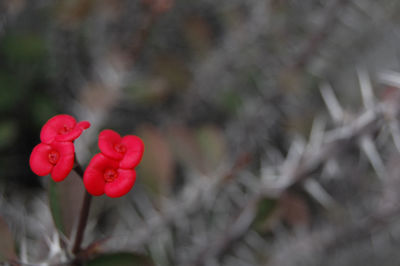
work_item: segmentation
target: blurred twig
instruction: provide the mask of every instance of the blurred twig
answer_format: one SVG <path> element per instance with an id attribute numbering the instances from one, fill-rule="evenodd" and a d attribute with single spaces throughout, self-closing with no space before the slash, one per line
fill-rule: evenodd
<path id="1" fill-rule="evenodd" d="M 233 177 L 240 171 L 247 166 L 251 159 L 247 153 L 245 153 L 240 155 L 232 166 L 223 174 L 216 177 L 216 178 L 204 180 L 205 179 L 198 180 L 190 186 L 186 187 L 180 196 L 176 201 L 166 204 L 167 208 L 164 208 L 160 213 L 156 213 L 154 217 L 148 218 L 148 223 L 147 223 L 137 229 L 123 240 L 119 237 L 110 237 L 109 239 L 103 240 L 99 244 L 101 249 L 111 251 L 119 248 L 119 244 L 123 243 L 133 249 L 141 248 L 152 240 L 154 234 L 161 231 L 172 224 L 176 224 L 181 218 L 197 211 L 202 206 L 204 197 L 209 197 L 225 186 L 228 182 L 232 181 Z"/>
<path id="2" fill-rule="evenodd" d="M 311 60 L 313 56 L 329 35 L 333 30 L 336 24 L 337 20 L 337 16 L 340 11 L 351 1 L 349 0 L 336 0 L 333 4 L 328 6 L 325 12 L 324 21 L 321 25 L 319 29 L 311 36 L 306 45 L 304 49 L 293 63 L 292 68 L 300 68 L 304 66 Z"/>

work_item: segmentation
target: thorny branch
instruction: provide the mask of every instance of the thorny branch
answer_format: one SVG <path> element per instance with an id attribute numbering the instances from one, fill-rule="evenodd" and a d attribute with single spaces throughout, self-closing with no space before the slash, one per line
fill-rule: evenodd
<path id="1" fill-rule="evenodd" d="M 256 216 L 256 207 L 260 199 L 266 196 L 278 198 L 286 191 L 296 186 L 301 186 L 306 179 L 310 178 L 321 169 L 328 160 L 335 157 L 352 146 L 356 146 L 364 136 L 373 136 L 381 127 L 383 123 L 385 123 L 388 116 L 395 117 L 399 111 L 397 108 L 394 114 L 393 109 L 388 106 L 386 102 L 381 102 L 372 109 L 368 109 L 350 121 L 342 122 L 343 125 L 324 133 L 324 137 L 322 145 L 311 152 L 306 150 L 295 159 L 291 164 L 293 167 L 288 175 L 276 178 L 279 180 L 287 180 L 286 182 L 277 186 L 272 183 L 267 179 L 261 189 L 248 200 L 222 236 L 218 236 L 215 240 L 210 242 L 198 252 L 198 256 L 194 263 L 196 265 L 205 265 L 207 261 L 213 258 L 220 258 L 239 240 L 250 230 Z M 190 200 L 184 200 L 170 204 L 171 207 L 161 212 L 160 215 L 151 219 L 151 223 L 145 225 L 134 232 L 135 238 L 129 241 L 129 245 L 137 247 L 143 246 L 152 238 L 153 234 L 162 231 L 160 228 L 168 227 L 170 224 L 174 224 L 184 216 L 194 212 L 202 205 L 198 203 L 202 197 L 215 193 L 222 188 L 223 181 L 232 176 L 231 171 L 225 177 L 219 178 L 212 182 L 207 181 L 208 186 L 204 185 L 195 184 L 192 189 Z M 117 239 L 104 240 L 104 246 L 111 246 Z M 236 166 L 231 169 L 240 170 Z"/>
<path id="2" fill-rule="evenodd" d="M 375 109 L 366 111 L 344 126 L 339 127 L 326 133 L 326 138 L 324 144 L 311 155 L 304 153 L 299 156 L 296 162 L 293 163 L 294 167 L 289 176 L 276 178 L 289 180 L 286 183 L 273 189 L 270 183 L 264 184 L 259 193 L 252 196 L 244 206 L 235 220 L 222 237 L 215 240 L 212 244 L 208 244 L 199 255 L 195 265 L 204 265 L 207 260 L 213 257 L 220 258 L 226 250 L 247 233 L 256 216 L 256 211 L 255 207 L 257 203 L 263 196 L 272 197 L 279 197 L 283 192 L 301 184 L 306 179 L 312 177 L 314 173 L 318 172 L 329 159 L 333 158 L 351 146 L 357 144 L 364 135 L 374 135 L 380 127 L 387 113 L 386 104 L 383 102 L 375 107 Z"/>
<path id="3" fill-rule="evenodd" d="M 305 48 L 300 54 L 293 64 L 293 68 L 300 68 L 307 64 L 311 60 L 312 56 L 316 53 L 319 48 L 332 31 L 335 26 L 337 22 L 337 16 L 341 9 L 351 2 L 348 0 L 336 0 L 330 8 L 326 12 L 326 16 L 324 21 L 319 28 L 316 33 L 311 36 L 307 43 Z"/>

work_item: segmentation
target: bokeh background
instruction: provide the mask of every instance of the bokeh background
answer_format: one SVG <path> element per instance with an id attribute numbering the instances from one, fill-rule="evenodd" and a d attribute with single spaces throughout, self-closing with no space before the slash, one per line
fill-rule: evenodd
<path id="1" fill-rule="evenodd" d="M 68 264 L 72 257 L 68 254 L 83 193 L 82 182 L 74 173 L 64 182 L 55 184 L 47 177 L 37 177 L 30 171 L 28 163 L 30 152 L 39 141 L 40 127 L 53 115 L 66 113 L 93 124 L 76 143 L 78 160 L 84 167 L 97 151 L 97 135 L 102 129 L 111 128 L 122 134 L 135 134 L 142 138 L 146 147 L 143 161 L 137 169 L 138 179 L 132 191 L 122 198 L 112 199 L 103 196 L 94 199 L 83 245 L 92 247 L 90 260 L 98 253 L 126 252 L 114 260 L 95 261 L 93 265 L 145 265 L 139 259 L 151 260 L 156 265 L 400 265 L 400 196 L 400 130 L 398 122 L 400 75 L 399 53 L 400 41 L 400 2 L 395 0 L 245 0 L 196 1 L 174 0 L 58 0 L 0 0 L 0 258 L 26 265 L 47 264 Z"/>

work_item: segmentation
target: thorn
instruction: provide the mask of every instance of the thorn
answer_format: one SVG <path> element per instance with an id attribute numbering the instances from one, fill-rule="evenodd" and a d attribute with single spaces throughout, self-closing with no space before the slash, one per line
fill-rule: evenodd
<path id="1" fill-rule="evenodd" d="M 333 207 L 337 205 L 336 201 L 332 198 L 329 194 L 316 180 L 312 179 L 307 179 L 304 183 L 304 187 L 307 192 L 317 201 L 325 208 L 328 209 Z"/>
<path id="2" fill-rule="evenodd" d="M 390 128 L 390 132 L 392 136 L 396 149 L 400 152 L 400 133 L 399 124 L 397 120 L 394 120 L 389 123 Z"/>
<path id="3" fill-rule="evenodd" d="M 322 177 L 324 177 L 324 175 L 327 179 L 334 178 L 340 173 L 340 168 L 337 161 L 334 159 L 329 159 L 326 163 L 322 173 Z"/>
<path id="4" fill-rule="evenodd" d="M 306 149 L 308 153 L 312 153 L 319 149 L 322 145 L 325 132 L 326 121 L 320 117 L 316 117 L 318 118 L 314 119 L 310 135 L 309 142 Z"/>
<path id="5" fill-rule="evenodd" d="M 300 137 L 296 137 L 293 141 L 290 147 L 287 155 L 285 160 L 280 168 L 281 168 L 281 175 L 289 177 L 292 176 L 292 173 L 296 168 L 305 150 L 306 144 L 305 146 L 305 141 Z"/>
<path id="6" fill-rule="evenodd" d="M 57 256 L 59 256 L 59 259 L 65 259 L 66 257 L 60 244 L 60 236 L 57 230 L 51 235 L 53 236 L 46 236 L 44 239 L 48 247 L 48 254 L 47 256 L 49 261 L 53 259 Z"/>
<path id="7" fill-rule="evenodd" d="M 262 180 L 261 178 L 263 193 L 264 193 L 268 195 L 277 197 L 280 193 L 283 188 L 287 186 L 290 182 L 287 175 L 280 175 L 276 173 L 272 167 L 268 168 L 264 168 L 262 174 Z"/>
<path id="8" fill-rule="evenodd" d="M 335 123 L 339 123 L 343 121 L 344 115 L 344 114 L 343 110 L 338 101 L 334 93 L 332 87 L 327 83 L 325 83 L 320 86 L 320 91 L 323 99 L 326 105 L 331 116 Z"/>
<path id="9" fill-rule="evenodd" d="M 357 67 L 357 72 L 360 85 L 360 88 L 364 106 L 367 109 L 372 109 L 374 106 L 374 98 L 372 86 L 370 78 L 368 72 L 363 68 L 359 67 L 358 69 Z"/>
<path id="10" fill-rule="evenodd" d="M 20 253 L 19 258 L 20 256 L 20 261 L 25 264 L 28 264 L 28 256 L 27 249 L 26 240 L 27 239 L 23 238 L 20 245 Z"/>
<path id="11" fill-rule="evenodd" d="M 377 175 L 380 179 L 383 179 L 386 175 L 385 167 L 380 155 L 379 154 L 377 150 L 376 146 L 372 140 L 369 136 L 363 136 L 360 143 L 362 149 L 365 153 L 369 160 Z"/>
<path id="12" fill-rule="evenodd" d="M 293 162 L 298 160 L 300 155 L 304 152 L 305 146 L 305 141 L 299 137 L 295 137 L 295 138 L 292 142 L 285 160 L 284 165 L 288 166 L 289 165 L 293 164 Z"/>
<path id="13" fill-rule="evenodd" d="M 393 86 L 399 88 L 400 88 L 400 73 L 398 72 L 388 70 L 383 72 L 382 72 L 378 75 L 379 81 L 386 85 Z"/>

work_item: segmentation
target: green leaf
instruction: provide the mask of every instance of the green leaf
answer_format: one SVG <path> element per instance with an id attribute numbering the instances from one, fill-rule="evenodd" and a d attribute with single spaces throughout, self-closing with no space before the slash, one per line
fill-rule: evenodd
<path id="1" fill-rule="evenodd" d="M 16 259 L 16 257 L 14 245 L 14 240 L 6 222 L 0 217 L 0 262 L 3 261 L 12 259 Z"/>
<path id="2" fill-rule="evenodd" d="M 57 229 L 61 232 L 66 236 L 69 237 L 71 234 L 75 221 L 79 215 L 81 205 L 83 200 L 84 190 L 82 182 L 77 174 L 73 170 L 64 181 L 57 183 L 51 180 L 49 186 L 49 204 L 54 223 Z"/>
<path id="3" fill-rule="evenodd" d="M 268 227 L 268 222 L 277 206 L 277 201 L 273 199 L 267 198 L 262 198 L 258 203 L 256 216 L 254 220 L 253 226 L 257 231 L 261 232 Z"/>
<path id="4" fill-rule="evenodd" d="M 153 261 L 149 257 L 142 255 L 131 253 L 115 253 L 113 254 L 105 254 L 95 258 L 91 260 L 86 263 L 86 266 L 117 266 L 115 265 L 122 266 L 152 266 L 154 265 Z"/>

